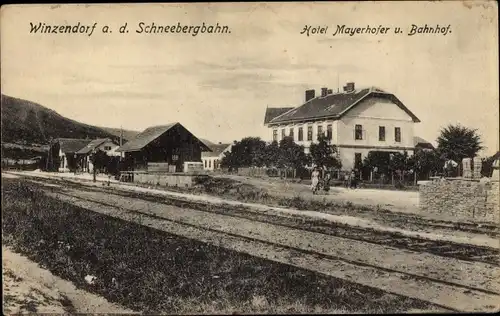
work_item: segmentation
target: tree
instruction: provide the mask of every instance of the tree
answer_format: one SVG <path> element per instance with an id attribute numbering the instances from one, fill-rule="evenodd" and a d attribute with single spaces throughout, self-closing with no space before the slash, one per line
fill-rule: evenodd
<path id="1" fill-rule="evenodd" d="M 308 162 L 308 158 L 304 151 L 304 147 L 295 143 L 292 137 L 286 137 L 279 142 L 278 160 L 278 165 L 281 167 L 300 169 L 304 167 Z"/>
<path id="2" fill-rule="evenodd" d="M 408 154 L 405 150 L 403 153 L 398 152 L 392 153 L 390 161 L 389 168 L 390 170 L 399 174 L 403 174 L 404 172 L 409 170 L 411 167 L 409 163 L 409 158 Z"/>
<path id="3" fill-rule="evenodd" d="M 363 161 L 363 168 L 372 171 L 376 171 L 376 173 L 385 175 L 389 175 L 390 173 L 389 167 L 390 163 L 390 152 L 378 151 L 370 151 Z"/>
<path id="4" fill-rule="evenodd" d="M 283 162 L 281 158 L 281 151 L 279 145 L 277 141 L 273 141 L 273 142 L 265 147 L 264 156 L 264 162 L 265 166 L 270 167 L 278 167 L 276 168 L 282 167 Z"/>
<path id="5" fill-rule="evenodd" d="M 110 157 L 103 151 L 99 149 L 92 153 L 91 157 L 91 161 L 93 165 L 93 173 L 94 181 L 95 183 L 95 178 L 97 171 L 97 170 L 101 170 L 107 167 L 109 163 L 110 159 Z"/>
<path id="6" fill-rule="evenodd" d="M 455 162 L 460 163 L 463 158 L 474 158 L 483 147 L 481 145 L 482 143 L 476 129 L 472 129 L 459 125 L 448 125 L 447 127 L 442 129 L 440 135 L 437 139 L 438 147 L 438 151 L 448 159 L 454 160 Z"/>
<path id="7" fill-rule="evenodd" d="M 231 151 L 225 155 L 221 161 L 221 167 L 235 168 L 255 166 L 263 166 L 265 163 L 265 157 L 266 143 L 257 137 L 248 137 L 244 138 L 240 141 L 235 142 L 231 149 Z"/>
<path id="8" fill-rule="evenodd" d="M 444 160 L 441 158 L 441 154 L 434 150 L 430 151 L 422 150 L 416 150 L 414 154 L 414 163 L 416 172 L 420 175 L 424 175 L 428 177 L 432 174 L 440 173 L 444 164 Z"/>
<path id="9" fill-rule="evenodd" d="M 335 156 L 337 152 L 336 146 L 330 144 L 329 139 L 324 135 L 320 135 L 318 138 L 318 143 L 311 144 L 310 149 L 310 153 L 312 162 L 317 166 L 323 169 L 340 169 L 342 166 L 341 161 Z"/>

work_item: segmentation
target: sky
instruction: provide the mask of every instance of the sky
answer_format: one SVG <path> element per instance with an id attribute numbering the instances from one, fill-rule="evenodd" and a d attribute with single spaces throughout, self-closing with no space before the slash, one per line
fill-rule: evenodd
<path id="1" fill-rule="evenodd" d="M 140 4 L 102 5 L 15 5 L 1 7 L 1 75 L 2 93 L 40 103 L 64 116 L 88 124 L 141 131 L 150 126 L 179 122 L 197 136 L 215 142 L 229 142 L 248 136 L 260 136 L 267 140 L 272 135 L 263 124 L 266 107 L 297 106 L 304 102 L 304 90 L 325 87 L 335 90 L 351 80 L 358 87 L 374 86 L 395 94 L 422 122 L 415 125 L 415 134 L 434 143 L 442 128 L 449 124 L 458 124 L 477 129 L 482 138 L 486 155 L 499 150 L 498 19 L 496 2 L 471 1 L 449 2 L 405 2 L 292 3 Z M 211 25 L 216 23 L 229 26 L 231 34 L 139 34 L 135 32 L 140 22 L 159 25 Z M 84 34 L 30 34 L 30 22 L 52 25 L 97 25 L 92 35 Z M 344 24 L 348 27 L 392 27 L 386 35 L 364 34 L 333 36 L 336 26 Z M 412 24 L 450 27 L 450 34 L 421 34 L 407 36 Z M 305 25 L 328 27 L 327 34 L 306 35 L 300 34 Z M 130 33 L 121 34 L 117 31 L 126 22 Z M 104 34 L 99 30 L 107 24 L 114 33 Z M 403 34 L 394 34 L 393 28 L 402 27 Z"/>

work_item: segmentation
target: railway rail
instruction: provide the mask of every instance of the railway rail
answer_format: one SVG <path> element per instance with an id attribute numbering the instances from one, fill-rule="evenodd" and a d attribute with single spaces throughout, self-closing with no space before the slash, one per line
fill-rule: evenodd
<path id="1" fill-rule="evenodd" d="M 223 205 L 211 205 L 207 203 L 186 200 L 181 198 L 150 195 L 118 190 L 114 188 L 102 187 L 83 187 L 79 184 L 64 182 L 66 188 L 84 189 L 89 192 L 103 192 L 126 198 L 134 198 L 156 203 L 184 208 L 185 207 L 215 214 L 247 219 L 258 222 L 276 225 L 329 235 L 359 241 L 419 252 L 424 252 L 440 256 L 458 259 L 473 262 L 481 262 L 500 267 L 500 250 L 494 248 L 464 244 L 406 236 L 402 234 L 393 232 L 386 232 L 372 229 L 355 227 L 343 224 L 302 217 L 278 215 L 253 211 L 248 208 Z M 51 179 L 52 183 L 60 183 L 60 181 Z"/>
<path id="2" fill-rule="evenodd" d="M 414 298 L 429 302 L 446 310 L 455 311 L 474 311 L 497 308 L 497 303 L 500 298 L 500 288 L 495 284 L 489 285 L 470 279 L 470 283 L 465 284 L 455 277 L 452 281 L 427 275 L 418 268 L 415 274 L 412 270 L 393 269 L 342 256 L 337 256 L 319 249 L 283 244 L 283 239 L 272 240 L 264 240 L 257 234 L 255 238 L 247 234 L 221 230 L 216 226 L 208 227 L 201 222 L 193 224 L 181 219 L 169 218 L 156 214 L 147 207 L 143 209 L 136 209 L 127 206 L 127 201 L 143 201 L 136 205 L 155 205 L 155 211 L 162 210 L 161 204 L 168 208 L 176 208 L 177 213 L 187 210 L 197 209 L 200 214 L 251 221 L 256 225 L 273 225 L 284 229 L 314 233 L 349 240 L 353 243 L 380 245 L 388 246 L 394 234 L 389 234 L 330 223 L 322 227 L 321 223 L 299 221 L 295 218 L 257 213 L 245 208 L 228 207 L 184 200 L 180 198 L 170 198 L 133 193 L 105 187 L 91 187 L 64 181 L 62 186 L 60 181 L 48 180 L 43 190 L 49 195 L 66 201 L 95 212 L 132 221 L 154 228 L 182 236 L 196 239 L 222 247 L 259 256 L 271 260 L 308 269 L 328 275 L 349 280 L 364 285 L 375 287 L 390 293 Z M 469 254 L 469 261 L 487 265 L 483 252 L 483 257 L 475 257 Z M 407 253 L 411 246 L 400 246 L 400 253 Z M 372 234 L 370 238 L 353 235 L 353 230 L 358 234 Z M 447 258 L 459 259 L 456 254 L 448 253 Z M 381 234 L 378 240 L 373 239 L 374 234 Z M 493 249 L 481 251 L 499 251 Z M 419 267 L 414 262 L 413 267 Z"/>

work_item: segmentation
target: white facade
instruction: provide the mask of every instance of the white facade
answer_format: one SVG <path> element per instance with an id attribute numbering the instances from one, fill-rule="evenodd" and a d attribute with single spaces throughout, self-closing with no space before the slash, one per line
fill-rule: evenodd
<path id="1" fill-rule="evenodd" d="M 59 150 L 59 156 L 60 162 L 58 170 L 60 172 L 68 172 L 70 171 L 68 167 L 68 162 L 65 153 L 62 152 L 62 150 Z"/>
<path id="2" fill-rule="evenodd" d="M 202 157 L 203 167 L 204 170 L 207 170 L 212 171 L 220 168 L 220 161 L 222 158 L 218 157 Z"/>
<path id="3" fill-rule="evenodd" d="M 109 156 L 113 156 L 120 157 L 121 153 L 116 151 L 120 146 L 116 144 L 111 141 L 106 141 L 101 144 L 94 149 L 103 151 Z M 94 167 L 92 162 L 90 158 L 91 153 L 88 153 L 83 159 L 83 171 L 92 172 Z"/>
<path id="4" fill-rule="evenodd" d="M 211 156 L 209 152 L 207 156 L 202 156 L 203 169 L 209 171 L 220 169 L 220 164 L 226 153 L 231 151 L 232 145 L 228 145 L 220 154 L 215 156 Z"/>
<path id="5" fill-rule="evenodd" d="M 293 129 L 293 136 L 296 143 L 305 147 L 305 152 L 309 153 L 311 143 L 316 142 L 320 128 L 326 136 L 328 129 L 331 125 L 331 144 L 337 146 L 342 164 L 342 169 L 349 170 L 353 168 L 356 157 L 361 160 L 365 158 L 371 150 L 401 152 L 406 150 L 410 155 L 414 151 L 414 122 L 411 116 L 393 102 L 385 98 L 371 97 L 362 101 L 347 112 L 337 120 L 318 120 L 307 122 L 270 126 L 271 140 L 280 141 L 285 136 L 290 136 L 290 130 Z M 312 138 L 308 133 L 308 128 L 312 128 Z M 299 138 L 300 128 L 302 128 L 302 139 Z"/>

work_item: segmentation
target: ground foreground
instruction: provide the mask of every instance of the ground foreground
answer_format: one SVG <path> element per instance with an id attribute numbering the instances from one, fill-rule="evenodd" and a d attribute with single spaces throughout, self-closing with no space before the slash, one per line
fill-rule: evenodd
<path id="1" fill-rule="evenodd" d="M 4 240 L 14 249 L 43 264 L 55 274 L 72 281 L 76 285 L 136 311 L 172 313 L 215 312 L 405 312 L 413 310 L 490 310 L 496 307 L 499 289 L 498 249 L 398 235 L 394 233 L 355 228 L 334 223 L 225 205 L 211 205 L 108 188 L 87 187 L 55 180 L 32 181 L 20 179 L 4 179 Z M 96 278 L 93 284 L 86 283 L 85 278 L 90 275 Z"/>
<path id="2" fill-rule="evenodd" d="M 73 313 L 77 312 L 82 313 L 114 313 L 127 314 L 133 312 L 114 304 L 110 303 L 101 297 L 83 290 L 76 288 L 72 283 L 54 275 L 26 257 L 12 251 L 9 247 L 3 246 L 2 249 L 3 277 L 3 308 L 4 314 L 31 313 L 46 313 L 50 314 Z"/>

